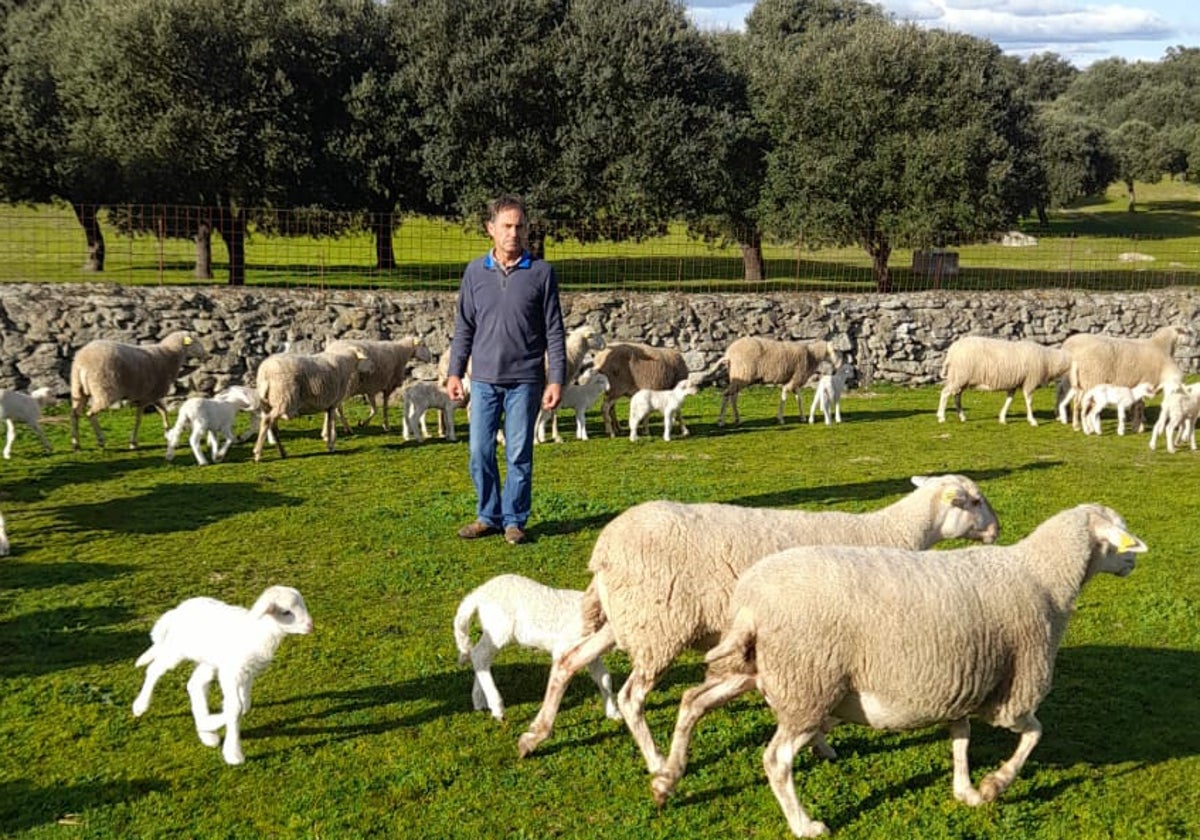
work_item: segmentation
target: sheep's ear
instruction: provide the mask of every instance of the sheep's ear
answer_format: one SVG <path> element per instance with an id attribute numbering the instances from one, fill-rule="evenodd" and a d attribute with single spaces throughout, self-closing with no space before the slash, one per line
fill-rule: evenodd
<path id="1" fill-rule="evenodd" d="M 922 487 L 930 480 L 930 476 L 918 475 L 913 475 L 910 480 L 915 487 Z"/>
<path id="2" fill-rule="evenodd" d="M 1095 527 L 1096 534 L 1111 546 L 1116 553 L 1143 553 L 1149 550 L 1147 545 L 1140 539 L 1127 530 L 1120 521 L 1113 521 L 1110 517 L 1097 515 L 1096 518 L 1100 520 Z"/>

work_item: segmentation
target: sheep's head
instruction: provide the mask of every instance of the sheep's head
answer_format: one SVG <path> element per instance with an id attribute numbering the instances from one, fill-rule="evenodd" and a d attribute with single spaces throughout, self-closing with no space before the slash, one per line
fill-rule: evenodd
<path id="1" fill-rule="evenodd" d="M 1080 506 L 1087 513 L 1087 527 L 1090 535 L 1093 551 L 1087 574 L 1087 578 L 1101 572 L 1123 577 L 1131 573 L 1135 564 L 1135 554 L 1146 552 L 1148 548 L 1144 542 L 1129 531 L 1124 520 L 1115 510 L 1098 504 Z"/>
<path id="2" fill-rule="evenodd" d="M 911 482 L 922 492 L 931 494 L 934 507 L 932 518 L 935 529 L 942 539 L 966 538 L 993 544 L 998 536 L 1000 527 L 997 515 L 976 484 L 965 476 L 951 474 L 939 476 L 913 476 Z"/>
<path id="3" fill-rule="evenodd" d="M 57 398 L 52 389 L 48 386 L 42 386 L 30 392 L 29 396 L 41 406 L 49 406 L 57 403 Z"/>
<path id="4" fill-rule="evenodd" d="M 253 618 L 270 617 L 286 634 L 308 634 L 313 632 L 313 622 L 303 598 L 295 588 L 277 585 L 266 588 L 249 612 Z"/>
<path id="5" fill-rule="evenodd" d="M 414 351 L 414 358 L 419 361 L 425 363 L 431 363 L 434 361 L 432 352 L 428 346 L 418 337 L 413 339 Z"/>
<path id="6" fill-rule="evenodd" d="M 207 352 L 203 344 L 187 331 L 177 331 L 171 333 L 162 340 L 161 344 L 181 350 L 185 359 L 190 358 L 201 359 L 207 357 Z"/>
<path id="7" fill-rule="evenodd" d="M 1157 391 L 1157 386 L 1152 383 L 1146 382 L 1140 382 L 1131 389 L 1131 391 L 1134 401 L 1143 400 L 1154 396 Z"/>

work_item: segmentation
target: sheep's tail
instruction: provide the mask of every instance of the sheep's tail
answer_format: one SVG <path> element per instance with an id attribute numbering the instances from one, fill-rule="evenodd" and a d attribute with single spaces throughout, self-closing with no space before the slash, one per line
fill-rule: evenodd
<path id="1" fill-rule="evenodd" d="M 469 632 L 472 617 L 477 609 L 477 600 L 473 591 L 463 598 L 458 607 L 453 622 L 453 629 L 455 641 L 460 654 L 459 659 L 459 664 L 464 664 L 470 660 L 471 642 Z"/>
<path id="2" fill-rule="evenodd" d="M 607 617 L 604 611 L 596 581 L 597 577 L 595 575 L 585 590 L 581 605 L 583 637 L 586 637 L 596 633 L 607 624 Z"/>
<path id="3" fill-rule="evenodd" d="M 156 621 L 150 633 L 152 644 L 135 662 L 135 667 L 143 667 L 151 663 L 157 658 L 159 647 L 166 638 L 169 626 L 169 617 L 174 610 L 167 612 Z"/>
<path id="4" fill-rule="evenodd" d="M 755 673 L 757 628 L 753 611 L 744 607 L 737 612 L 732 623 L 718 644 L 706 654 L 705 660 L 709 668 L 709 673 Z"/>

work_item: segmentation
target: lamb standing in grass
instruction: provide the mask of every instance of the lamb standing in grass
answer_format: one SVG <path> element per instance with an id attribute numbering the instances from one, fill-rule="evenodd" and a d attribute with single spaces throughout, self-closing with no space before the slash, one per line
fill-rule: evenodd
<path id="1" fill-rule="evenodd" d="M 557 430 L 557 412 L 569 409 L 574 412 L 577 440 L 587 440 L 586 413 L 611 387 L 605 374 L 592 370 L 584 372 L 577 384 L 568 385 L 563 388 L 560 405 L 555 411 L 555 422 L 553 428 L 553 439 L 556 443 L 563 441 Z M 540 412 L 536 432 L 536 441 L 543 444 L 546 440 L 546 412 Z"/>
<path id="2" fill-rule="evenodd" d="M 557 659 L 582 637 L 582 591 L 552 588 L 513 573 L 492 578 L 468 594 L 460 603 L 453 622 L 455 640 L 460 654 L 460 665 L 471 661 L 475 674 L 472 697 L 475 710 L 489 709 L 494 719 L 504 720 L 504 705 L 491 674 L 491 666 L 497 652 L 512 643 L 544 651 Z M 606 715 L 611 719 L 621 718 L 613 697 L 611 677 L 600 658 L 588 663 L 589 671 L 604 700 Z M 481 628 L 480 640 L 472 646 L 469 633 L 472 616 L 477 614 Z"/>
<path id="3" fill-rule="evenodd" d="M 1106 406 L 1111 405 L 1116 407 L 1118 418 L 1117 435 L 1124 435 L 1127 413 L 1137 405 L 1156 393 L 1155 385 L 1143 381 L 1132 388 L 1107 384 L 1096 385 L 1088 390 L 1081 401 L 1082 427 L 1085 434 L 1102 434 L 1101 413 Z"/>
<path id="4" fill-rule="evenodd" d="M 136 345 L 106 340 L 93 340 L 78 351 L 71 364 L 71 439 L 73 451 L 79 449 L 78 422 L 87 402 L 87 416 L 99 445 L 105 447 L 105 439 L 97 418 L 99 412 L 124 400 L 134 408 L 134 423 L 130 438 L 130 449 L 136 449 L 143 408 L 152 407 L 161 415 L 164 431 L 170 424 L 163 401 L 170 391 L 186 358 L 204 356 L 203 346 L 186 331 L 175 331 L 156 344 Z"/>
<path id="5" fill-rule="evenodd" d="M 365 428 L 376 414 L 376 396 L 380 395 L 382 404 L 382 429 L 390 431 L 388 408 L 390 395 L 407 381 L 408 366 L 414 359 L 427 363 L 433 361 L 430 350 L 418 337 L 409 336 L 394 340 L 341 339 L 326 343 L 326 350 L 335 352 L 356 349 L 362 352 L 371 363 L 370 370 L 359 375 L 346 397 L 361 395 L 365 397 L 369 406 L 369 414 L 357 424 Z M 348 434 L 350 428 L 340 404 L 336 413 Z"/>
<path id="6" fill-rule="evenodd" d="M 588 353 L 602 350 L 605 346 L 605 340 L 592 326 L 585 324 L 570 331 L 565 339 L 566 355 L 566 371 L 564 379 L 564 390 L 575 383 Z M 561 401 L 559 408 L 549 411 L 539 410 L 536 426 L 538 431 L 537 442 L 545 442 L 546 414 L 551 415 L 552 437 L 555 442 L 563 442 L 558 427 L 558 413 L 562 407 Z M 578 410 L 576 414 L 578 428 Z"/>
<path id="7" fill-rule="evenodd" d="M 1156 449 L 1157 440 L 1160 435 L 1165 435 L 1167 451 L 1174 454 L 1177 443 L 1188 442 L 1192 451 L 1197 449 L 1195 437 L 1197 419 L 1200 414 L 1200 384 L 1192 384 L 1173 389 L 1164 398 L 1158 418 L 1153 429 L 1149 444 L 1151 451 Z"/>
<path id="8" fill-rule="evenodd" d="M 717 422 L 717 426 L 723 426 L 727 404 L 732 406 L 733 423 L 741 423 L 737 404 L 739 391 L 749 385 L 757 383 L 782 385 L 777 416 L 779 424 L 784 424 L 784 411 L 789 392 L 795 393 L 800 419 L 804 420 L 801 388 L 818 370 L 822 362 L 829 361 L 834 369 L 841 366 L 841 356 L 829 341 L 779 341 L 756 337 L 743 337 L 732 342 L 718 364 L 727 364 L 729 369 L 729 383 L 723 395 Z"/>
<path id="9" fill-rule="evenodd" d="M 1168 326 L 1159 329 L 1148 339 L 1129 339 L 1090 334 L 1079 334 L 1069 337 L 1062 346 L 1072 359 L 1069 370 L 1070 388 L 1067 399 L 1072 401 L 1072 422 L 1075 429 L 1080 428 L 1082 411 L 1081 400 L 1088 390 L 1097 385 L 1110 384 L 1132 388 L 1142 382 L 1148 382 L 1165 391 L 1182 383 L 1182 372 L 1173 358 L 1175 347 L 1186 332 L 1176 327 Z"/>
<path id="10" fill-rule="evenodd" d="M 136 662 L 137 667 L 148 666 L 142 689 L 133 704 L 133 714 L 139 717 L 147 711 L 156 682 L 166 673 L 185 660 L 198 664 L 187 684 L 198 737 L 205 746 L 215 746 L 221 741 L 217 730 L 225 726 L 223 757 L 228 764 L 241 764 L 244 760 L 240 744 L 239 717 L 250 709 L 250 692 L 254 680 L 269 663 L 285 635 L 312 633 L 313 621 L 299 591 L 283 585 L 268 587 L 249 610 L 206 597 L 190 598 L 160 617 L 150 633 L 153 644 Z M 223 708 L 220 714 L 209 713 L 206 691 L 215 677 L 223 693 Z"/>
<path id="11" fill-rule="evenodd" d="M 822 375 L 817 384 L 810 409 L 809 420 L 810 425 L 814 422 L 817 409 L 821 411 L 826 425 L 830 425 L 832 413 L 836 423 L 841 423 L 840 404 L 842 394 L 850 377 L 853 373 L 853 367 L 849 365 L 843 365 L 835 373 Z"/>
<path id="12" fill-rule="evenodd" d="M 962 392 L 967 388 L 1006 392 L 1006 399 L 999 414 L 999 423 L 1006 423 L 1006 416 L 1017 389 L 1021 390 L 1026 404 L 1027 420 L 1031 426 L 1038 426 L 1032 407 L 1032 395 L 1037 388 L 1056 380 L 1068 372 L 1072 358 L 1064 351 L 1046 347 L 1032 341 L 1011 341 L 980 336 L 966 336 L 951 343 L 941 368 L 941 376 L 945 383 L 941 392 L 937 414 L 938 423 L 945 422 L 946 403 L 952 395 L 960 422 L 967 419 L 961 403 Z"/>
<path id="13" fill-rule="evenodd" d="M 16 434 L 15 423 L 19 421 L 30 426 L 40 441 L 45 452 L 51 452 L 52 448 L 40 424 L 41 408 L 53 404 L 57 400 L 49 387 L 40 387 L 27 394 L 12 390 L 0 389 L 0 416 L 6 423 L 6 442 L 3 452 L 3 458 L 9 461 Z"/>
<path id="14" fill-rule="evenodd" d="M 630 343 L 611 343 L 596 354 L 593 369 L 605 375 L 610 384 L 601 408 L 606 432 L 612 437 L 616 437 L 618 426 L 615 411 L 615 402 L 622 397 L 631 397 L 640 389 L 660 390 L 672 388 L 675 384 L 688 377 L 688 367 L 681 353 L 677 349 Z"/>
<path id="15" fill-rule="evenodd" d="M 167 447 L 165 457 L 168 462 L 172 461 L 183 430 L 190 425 L 189 445 L 199 465 L 209 464 L 203 453 L 203 440 L 207 437 L 213 462 L 221 462 L 232 445 L 239 440 L 234 431 L 236 416 L 240 410 L 256 415 L 260 404 L 257 392 L 242 386 L 235 386 L 237 390 L 232 389 L 214 398 L 191 397 L 180 406 L 175 425 L 166 432 Z M 218 444 L 218 433 L 224 438 L 224 444 Z"/>
<path id="16" fill-rule="evenodd" d="M 709 710 L 757 687 L 778 719 L 778 728 L 763 756 L 767 778 L 794 835 L 802 837 L 825 835 L 826 825 L 810 819 L 795 797 L 793 760 L 800 748 L 822 738 L 831 721 L 849 721 L 883 729 L 909 729 L 949 722 L 954 763 L 954 798 L 972 807 L 997 799 L 1010 785 L 1042 735 L 1035 712 L 1050 688 L 1056 654 L 1081 587 L 1099 572 L 1127 576 L 1134 568 L 1134 554 L 1147 550 L 1115 511 L 1099 505 L 1081 505 L 1051 517 L 1024 539 L 1012 545 L 977 547 L 934 553 L 885 548 L 831 546 L 794 548 L 762 559 L 740 577 L 730 603 L 731 620 L 718 645 L 707 654 L 707 680 L 684 693 L 669 758 L 651 785 L 660 804 L 671 792 L 685 769 L 688 745 L 695 723 Z M 1012 757 L 973 788 L 968 765 L 969 717 L 1017 732 L 1021 738 Z"/>
<path id="17" fill-rule="evenodd" d="M 554 662 L 541 710 L 519 742 L 519 753 L 525 757 L 550 735 L 557 710 L 572 674 L 614 647 L 627 651 L 632 672 L 617 695 L 619 708 L 652 773 L 658 770 L 662 761 L 644 716 L 645 699 L 657 680 L 681 652 L 691 646 L 702 650 L 714 644 L 729 620 L 728 600 L 739 575 L 762 556 L 793 546 L 811 544 L 885 545 L 922 550 L 943 539 L 964 538 L 994 541 L 1000 528 L 996 515 L 973 481 L 961 475 L 913 477 L 914 492 L 880 510 L 862 514 L 740 507 L 723 504 L 685 504 L 659 500 L 636 505 L 612 520 L 599 535 L 588 566 L 594 575 L 584 595 L 584 639 Z"/>
<path id="18" fill-rule="evenodd" d="M 461 402 L 452 399 L 433 382 L 420 381 L 411 383 L 404 388 L 403 395 L 404 418 L 403 437 L 405 441 L 412 439 L 419 443 L 429 435 L 426 419 L 427 410 L 435 409 L 439 412 L 438 427 L 444 430 L 445 438 L 450 441 L 456 441 L 454 412 L 462 406 Z M 464 394 L 469 392 L 469 379 L 464 377 Z"/>
<path id="19" fill-rule="evenodd" d="M 629 423 L 631 441 L 637 441 L 639 426 L 645 421 L 646 434 L 649 435 L 649 415 L 653 412 L 661 412 L 664 420 L 663 441 L 671 441 L 670 431 L 673 420 L 678 418 L 682 436 L 687 436 L 689 432 L 682 416 L 682 405 L 686 396 L 698 394 L 698 385 L 688 380 L 682 380 L 669 390 L 640 390 L 631 397 Z"/>

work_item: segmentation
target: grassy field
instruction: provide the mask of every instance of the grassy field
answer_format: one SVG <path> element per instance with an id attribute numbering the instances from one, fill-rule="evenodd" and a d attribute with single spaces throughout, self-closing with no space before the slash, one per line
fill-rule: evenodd
<path id="1" fill-rule="evenodd" d="M 534 757 L 518 761 L 515 742 L 539 705 L 549 664 L 539 653 L 506 649 L 494 669 L 510 718 L 502 725 L 470 708 L 470 670 L 458 666 L 449 624 L 459 597 L 495 573 L 518 572 L 557 586 L 585 587 L 589 550 L 603 525 L 628 505 L 654 498 L 820 509 L 873 510 L 905 494 L 912 474 L 962 472 L 977 479 L 1002 519 L 1001 543 L 1014 542 L 1055 511 L 1086 501 L 1114 506 L 1150 547 L 1129 579 L 1097 578 L 1084 590 L 1059 657 L 1053 690 L 1040 709 L 1046 735 L 1002 802 L 972 810 L 952 800 L 950 744 L 944 727 L 893 734 L 844 725 L 831 734 L 837 763 L 797 759 L 797 786 L 802 803 L 842 838 L 1179 838 L 1200 836 L 1200 566 L 1196 564 L 1195 501 L 1200 495 L 1198 453 L 1149 451 L 1146 435 L 1086 437 L 1050 421 L 1050 392 L 1038 393 L 1040 427 L 994 422 L 1003 395 L 966 394 L 969 423 L 935 423 L 936 390 L 887 388 L 846 394 L 842 426 L 775 425 L 773 389 L 747 390 L 740 429 L 716 429 L 717 392 L 706 390 L 684 407 L 693 436 L 678 441 L 607 439 L 593 419 L 594 440 L 538 448 L 532 543 L 512 548 L 496 538 L 466 545 L 453 534 L 474 512 L 464 443 L 406 444 L 376 428 L 340 441 L 335 455 L 324 455 L 315 418 L 285 424 L 290 457 L 253 464 L 248 447 L 234 448 L 227 463 L 199 469 L 185 449 L 168 465 L 156 419 L 146 418 L 142 450 L 98 450 L 85 429 L 83 451 L 72 454 L 62 407 L 50 411 L 50 455 L 22 428 L 0 494 L 14 551 L 0 562 L 0 837 L 399 838 L 780 838 L 788 832 L 762 773 L 761 756 L 774 724 L 759 696 L 750 695 L 704 720 L 677 798 L 656 809 L 641 758 L 622 724 L 604 719 L 598 695 L 584 675 L 573 682 L 553 736 Z M 143 675 L 133 664 L 156 617 L 185 597 L 204 594 L 247 605 L 272 582 L 299 587 L 316 619 L 314 636 L 288 638 L 254 688 L 254 708 L 244 720 L 245 766 L 230 767 L 195 738 L 184 688 L 188 667 L 163 678 L 147 715 L 135 721 L 129 709 Z M 649 697 L 649 723 L 664 746 L 683 690 L 703 677 L 699 656 L 689 653 Z M 970 750 L 976 779 L 1011 754 L 1016 737 L 978 724 Z M 130 414 L 116 410 L 101 417 L 112 442 L 128 434 Z M 628 663 L 617 653 L 608 659 L 618 683 Z"/>
<path id="2" fill-rule="evenodd" d="M 913 250 L 897 247 L 888 261 L 897 291 L 936 288 L 980 290 L 1045 287 L 1134 290 L 1195 283 L 1200 275 L 1200 186 L 1167 181 L 1138 186 L 1139 212 L 1127 213 L 1124 187 L 1113 187 L 1103 199 L 1094 199 L 1054 215 L 1048 230 L 1029 224 L 1025 230 L 1039 239 L 1036 247 L 1004 247 L 994 242 L 959 246 L 958 276 L 931 279 L 912 272 Z M 749 287 L 744 283 L 741 254 L 736 247 L 711 245 L 688 237 L 682 226 L 674 226 L 668 235 L 636 242 L 582 244 L 572 240 L 547 240 L 546 256 L 554 262 L 564 288 L 578 290 L 778 291 L 782 290 L 873 291 L 870 259 L 861 248 L 820 248 L 768 243 L 764 246 L 766 281 Z M 274 237 L 250 231 L 246 251 L 248 285 L 417 289 L 455 289 L 465 263 L 487 248 L 483 234 L 425 218 L 409 218 L 395 232 L 394 245 L 399 265 L 389 271 L 376 270 L 373 242 L 367 235 Z M 0 282 L 72 282 L 106 280 L 129 284 L 191 284 L 227 281 L 228 256 L 220 237 L 213 237 L 213 281 L 193 277 L 194 245 L 186 240 L 124 235 L 106 224 L 107 268 L 102 275 L 80 271 L 86 249 L 82 231 L 69 208 L 60 205 L 31 208 L 0 206 Z"/>

